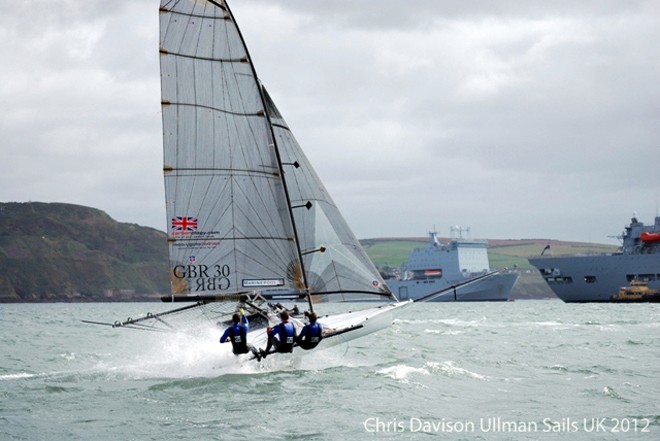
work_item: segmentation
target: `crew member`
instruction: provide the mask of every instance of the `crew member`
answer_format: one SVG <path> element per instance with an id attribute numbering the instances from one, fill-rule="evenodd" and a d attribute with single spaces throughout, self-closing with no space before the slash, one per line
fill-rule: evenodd
<path id="1" fill-rule="evenodd" d="M 244 311 L 241 307 L 240 313 L 233 313 L 232 320 L 233 324 L 225 330 L 220 339 L 220 343 L 225 343 L 231 341 L 233 352 L 236 355 L 245 354 L 251 351 L 259 360 L 261 357 L 260 353 L 251 345 L 247 344 L 247 335 L 249 328 L 249 322 L 244 313 Z"/>
<path id="2" fill-rule="evenodd" d="M 310 322 L 304 326 L 296 340 L 297 344 L 302 348 L 306 350 L 313 349 L 319 344 L 322 339 L 322 325 L 317 322 L 317 317 L 315 313 L 311 312 L 312 313 L 306 314 Z"/>
<path id="3" fill-rule="evenodd" d="M 286 310 L 279 313 L 281 323 L 268 330 L 268 342 L 265 350 L 261 349 L 260 354 L 264 359 L 271 352 L 271 348 L 274 347 L 276 352 L 285 353 L 289 353 L 293 351 L 293 347 L 297 337 L 295 328 L 293 324 L 289 322 L 289 315 Z"/>

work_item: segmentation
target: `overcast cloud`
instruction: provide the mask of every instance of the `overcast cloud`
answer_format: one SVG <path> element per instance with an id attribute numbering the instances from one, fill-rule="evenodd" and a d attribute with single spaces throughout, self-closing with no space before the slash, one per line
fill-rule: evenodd
<path id="1" fill-rule="evenodd" d="M 409 1 L 236 0 L 229 3 L 246 40 L 258 73 L 358 238 L 393 236 L 423 236 L 434 227 L 445 237 L 451 225 L 471 226 L 472 237 L 497 239 L 542 238 L 612 243 L 635 210 L 642 221 L 652 222 L 660 203 L 660 1 Z M 0 103 L 0 143 L 4 168 L 0 176 L 0 201 L 34 201 L 75 203 L 100 208 L 116 219 L 165 230 L 158 50 L 158 1 L 31 0 L 0 5 Z"/>

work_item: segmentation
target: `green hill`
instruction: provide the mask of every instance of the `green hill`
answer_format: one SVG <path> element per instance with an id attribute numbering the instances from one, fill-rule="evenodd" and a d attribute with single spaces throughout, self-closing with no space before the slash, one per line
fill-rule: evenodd
<path id="1" fill-rule="evenodd" d="M 600 244 L 569 242 L 545 239 L 523 239 L 517 240 L 510 239 L 506 240 L 489 240 L 488 256 L 492 268 L 507 268 L 534 269 L 528 262 L 527 258 L 540 254 L 546 245 L 551 245 L 552 253 L 558 255 L 569 255 L 612 252 L 616 250 L 617 246 Z M 409 254 L 414 248 L 427 246 L 428 238 L 377 238 L 375 239 L 366 239 L 360 241 L 371 259 L 377 266 L 384 266 L 397 267 L 406 262 Z M 450 238 L 438 238 L 442 242 L 448 242 Z"/>
<path id="2" fill-rule="evenodd" d="M 0 203 L 1 222 L 0 227 L 0 302 L 89 301 L 118 300 L 143 300 L 157 298 L 159 293 L 169 293 L 169 281 L 167 277 L 167 250 L 165 233 L 154 229 L 126 223 L 118 223 L 100 210 L 71 204 L 30 202 L 26 203 Z"/>

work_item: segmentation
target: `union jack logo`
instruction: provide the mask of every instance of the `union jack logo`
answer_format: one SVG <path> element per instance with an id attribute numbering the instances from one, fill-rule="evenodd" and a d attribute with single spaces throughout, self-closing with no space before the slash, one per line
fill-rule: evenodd
<path id="1" fill-rule="evenodd" d="M 196 231 L 198 227 L 198 219 L 195 217 L 176 216 L 172 218 L 171 226 L 173 231 Z"/>

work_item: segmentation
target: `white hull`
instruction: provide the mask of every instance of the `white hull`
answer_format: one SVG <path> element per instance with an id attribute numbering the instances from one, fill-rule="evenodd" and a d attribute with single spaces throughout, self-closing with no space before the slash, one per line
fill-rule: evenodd
<path id="1" fill-rule="evenodd" d="M 334 329 L 339 330 L 353 327 L 362 326 L 361 328 L 343 333 L 323 340 L 322 344 L 325 346 L 333 346 L 350 341 L 387 328 L 392 324 L 396 314 L 403 308 L 412 304 L 412 301 L 404 301 L 358 311 L 349 312 L 330 316 L 320 317 L 318 321 L 327 329 Z"/>
<path id="2" fill-rule="evenodd" d="M 383 330 L 391 326 L 396 314 L 405 307 L 413 304 L 413 301 L 403 301 L 383 305 L 371 308 L 343 313 L 321 316 L 318 318 L 318 322 L 323 325 L 324 329 L 328 331 L 343 331 L 342 333 L 324 338 L 318 347 L 320 349 L 331 347 Z M 266 331 L 261 329 L 248 333 L 248 343 L 258 348 L 265 348 L 267 341 Z M 300 353 L 314 352 L 297 349 L 293 352 Z M 300 328 L 301 323 L 296 320 L 296 326 Z"/>

